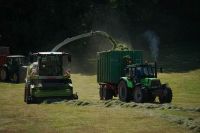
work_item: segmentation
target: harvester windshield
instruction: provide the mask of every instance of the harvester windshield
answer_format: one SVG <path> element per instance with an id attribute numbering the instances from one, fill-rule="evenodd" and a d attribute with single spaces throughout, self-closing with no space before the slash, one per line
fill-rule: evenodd
<path id="1" fill-rule="evenodd" d="M 62 56 L 60 55 L 42 55 L 39 60 L 39 75 L 44 76 L 59 76 L 63 74 L 62 71 Z"/>

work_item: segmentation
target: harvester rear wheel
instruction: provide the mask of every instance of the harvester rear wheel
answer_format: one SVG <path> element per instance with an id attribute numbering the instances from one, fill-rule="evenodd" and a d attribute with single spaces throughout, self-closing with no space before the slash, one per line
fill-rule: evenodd
<path id="1" fill-rule="evenodd" d="M 125 81 L 123 80 L 121 80 L 118 85 L 119 99 L 122 101 L 126 102 L 130 101 L 130 99 L 129 94 L 130 96 L 128 88 Z"/>
<path id="2" fill-rule="evenodd" d="M 141 103 L 145 102 L 146 95 L 144 94 L 146 94 L 144 88 L 143 90 L 141 86 L 136 86 L 134 90 L 134 101 L 137 103 Z"/>
<path id="3" fill-rule="evenodd" d="M 30 86 L 31 85 L 27 84 L 25 86 L 25 91 L 24 96 L 25 94 L 24 99 L 24 100 L 27 104 L 31 104 L 33 101 L 33 99 L 30 94 Z"/>
<path id="4" fill-rule="evenodd" d="M 171 88 L 167 87 L 164 87 L 163 89 L 163 93 L 159 98 L 160 103 L 170 103 L 172 100 L 172 92 Z"/>

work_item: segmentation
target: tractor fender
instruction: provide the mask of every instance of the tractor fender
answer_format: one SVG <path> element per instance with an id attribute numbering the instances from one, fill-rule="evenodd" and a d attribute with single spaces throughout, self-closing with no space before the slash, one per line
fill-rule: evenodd
<path id="1" fill-rule="evenodd" d="M 134 84 L 131 79 L 128 79 L 128 77 L 122 77 L 121 76 L 120 81 L 123 80 L 126 82 L 128 88 L 133 88 L 134 86 Z"/>

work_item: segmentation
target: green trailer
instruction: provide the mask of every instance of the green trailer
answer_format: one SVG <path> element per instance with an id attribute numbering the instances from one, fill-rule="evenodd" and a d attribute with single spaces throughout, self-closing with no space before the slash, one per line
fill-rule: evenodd
<path id="1" fill-rule="evenodd" d="M 127 64 L 127 62 L 125 62 L 126 57 L 130 57 L 134 63 L 138 63 L 142 64 L 143 62 L 143 51 L 139 51 L 140 50 L 136 51 L 110 51 L 98 52 L 97 55 L 97 79 L 98 83 L 106 83 L 117 84 L 120 78 L 120 77 L 124 76 L 125 72 L 124 70 Z"/>
<path id="2" fill-rule="evenodd" d="M 172 98 L 172 91 L 170 87 L 166 84 L 161 84 L 160 79 L 157 78 L 157 69 L 156 64 L 149 64 L 143 62 L 143 51 L 136 50 L 134 51 L 116 51 L 112 50 L 112 51 L 97 52 L 97 81 L 100 85 L 99 94 L 101 100 L 107 100 L 112 98 L 118 96 L 121 101 L 125 101 L 127 102 L 132 100 L 136 102 L 154 102 L 156 97 L 158 96 L 161 103 L 167 103 L 171 102 Z"/>

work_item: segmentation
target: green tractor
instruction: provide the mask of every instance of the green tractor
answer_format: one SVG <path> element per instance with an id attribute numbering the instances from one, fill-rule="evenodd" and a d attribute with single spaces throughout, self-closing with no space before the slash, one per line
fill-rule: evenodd
<path id="1" fill-rule="evenodd" d="M 161 84 L 161 80 L 157 78 L 157 70 L 156 63 L 154 64 L 143 63 L 143 51 L 106 51 L 104 52 L 99 52 L 97 55 L 97 80 L 100 86 L 99 94 L 101 100 L 106 100 L 111 99 L 115 96 L 119 96 L 119 100 L 126 102 L 133 101 L 138 103 L 149 102 L 154 102 L 157 96 L 160 103 L 170 103 L 172 100 L 172 91 L 170 87 L 166 84 Z"/>
<path id="2" fill-rule="evenodd" d="M 26 61 L 25 56 L 21 55 L 11 55 L 9 56 L 5 56 L 4 59 L 5 57 L 4 63 L 0 68 L 0 80 L 3 81 L 10 81 L 14 83 L 24 82 L 26 73 L 27 66 Z M 1 57 L 3 58 L 3 56 Z"/>
<path id="3" fill-rule="evenodd" d="M 72 81 L 70 77 L 70 67 L 71 57 L 72 56 L 67 53 L 61 52 L 37 52 L 39 53 L 34 53 L 30 55 L 31 64 L 28 68 L 27 71 L 25 87 L 24 96 L 24 100 L 27 104 L 37 102 L 40 98 L 40 100 L 44 98 L 57 98 L 55 97 L 70 99 L 78 99 L 78 95 L 77 94 L 73 94 L 73 90 Z"/>
<path id="4" fill-rule="evenodd" d="M 123 78 L 122 76 L 118 85 L 119 97 L 121 101 L 127 101 L 125 102 L 132 100 L 138 103 L 147 102 L 154 102 L 156 97 L 158 97 L 160 103 L 170 103 L 172 100 L 172 91 L 170 87 L 166 84 L 161 84 L 161 83 L 160 79 L 157 78 L 156 64 L 155 62 L 155 66 L 151 64 L 146 64 L 138 64 L 128 65 L 125 70 L 126 75 Z"/>

